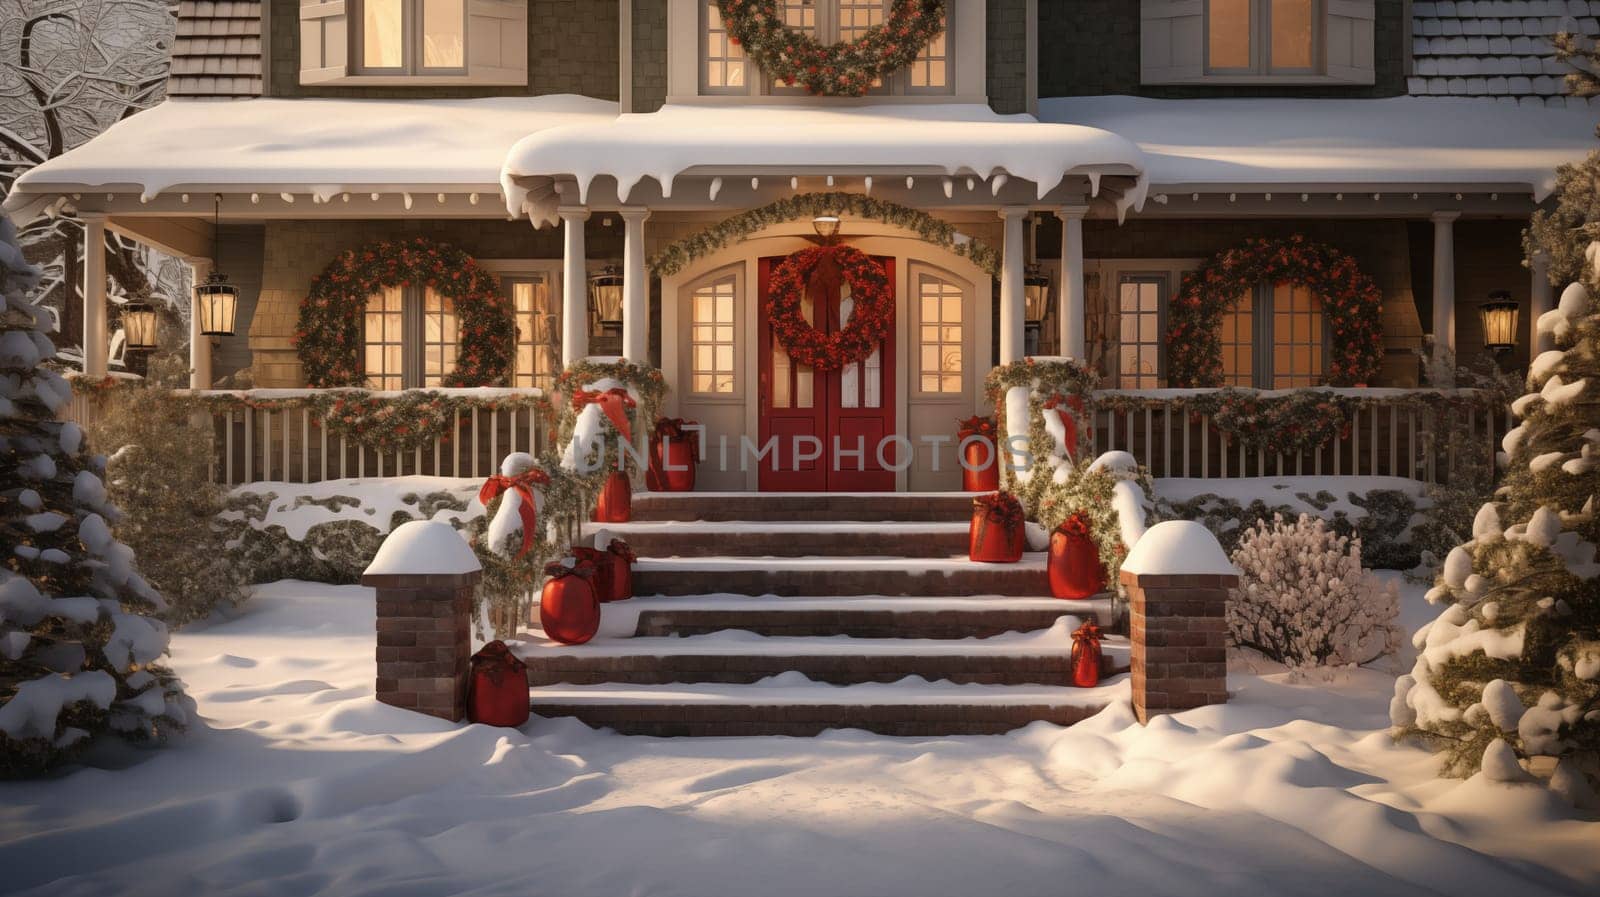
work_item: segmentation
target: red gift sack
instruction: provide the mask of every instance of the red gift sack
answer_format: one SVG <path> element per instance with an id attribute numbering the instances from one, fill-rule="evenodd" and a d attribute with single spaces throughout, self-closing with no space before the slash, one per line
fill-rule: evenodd
<path id="1" fill-rule="evenodd" d="M 990 563 L 1013 563 L 1020 561 L 1026 546 L 1026 534 L 1022 508 L 1016 498 L 1004 492 L 998 492 L 990 495 L 979 496 L 974 501 L 974 509 L 969 530 L 969 556 L 972 561 Z"/>
<path id="2" fill-rule="evenodd" d="M 613 471 L 608 477 L 600 493 L 593 517 L 594 522 L 611 523 L 625 523 L 631 520 L 631 486 L 628 476 L 623 471 Z"/>
<path id="3" fill-rule="evenodd" d="M 698 442 L 695 432 L 684 429 L 697 426 L 696 422 L 673 418 L 661 418 L 657 422 L 652 442 L 647 484 L 652 491 L 691 492 L 695 489 Z"/>
<path id="4" fill-rule="evenodd" d="M 1089 620 L 1073 633 L 1073 645 L 1071 655 L 1072 684 L 1077 687 L 1090 688 L 1100 683 L 1102 668 L 1101 631 L 1095 620 Z"/>
<path id="5" fill-rule="evenodd" d="M 1048 572 L 1051 591 L 1055 598 L 1080 600 L 1104 591 L 1106 583 L 1106 571 L 1100 559 L 1098 547 L 1091 536 L 1088 518 L 1080 512 L 1072 515 L 1058 527 L 1051 537 L 1048 562 Z"/>
<path id="6" fill-rule="evenodd" d="M 528 683 L 525 664 L 513 654 L 502 641 L 497 640 L 488 643 L 471 658 L 471 675 L 468 688 L 468 717 L 471 722 L 504 727 L 519 727 L 528 721 L 530 714 Z"/>
<path id="7" fill-rule="evenodd" d="M 614 587 L 613 582 L 614 568 L 609 551 L 588 547 L 572 547 L 571 552 L 578 567 L 588 567 L 590 571 L 590 583 L 597 601 L 604 603 L 611 600 L 610 596 Z"/>
<path id="8" fill-rule="evenodd" d="M 550 578 L 543 588 L 539 607 L 541 626 L 549 638 L 563 644 L 574 645 L 586 643 L 596 634 L 600 620 L 600 606 L 590 581 L 594 567 L 580 563 L 575 569 L 555 562 L 545 569 Z"/>
<path id="9" fill-rule="evenodd" d="M 996 447 L 997 429 L 993 419 L 976 416 L 959 422 L 957 438 L 962 454 L 963 491 L 974 492 L 997 492 L 1000 484 L 1000 466 Z"/>
<path id="10" fill-rule="evenodd" d="M 621 601 L 633 598 L 632 572 L 631 568 L 636 559 L 635 553 L 627 543 L 621 540 L 613 539 L 608 547 L 607 554 L 611 563 L 609 596 L 602 599 L 604 601 Z"/>

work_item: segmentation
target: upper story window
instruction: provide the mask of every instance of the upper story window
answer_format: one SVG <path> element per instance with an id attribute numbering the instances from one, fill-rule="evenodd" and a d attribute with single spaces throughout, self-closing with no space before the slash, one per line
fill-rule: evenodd
<path id="1" fill-rule="evenodd" d="M 432 86 L 455 85 L 518 86 L 527 85 L 528 0 L 300 0 L 300 84 L 309 85 Z"/>
<path id="2" fill-rule="evenodd" d="M 1147 85 L 1170 84 L 1373 84 L 1375 79 L 1375 0 L 1141 0 L 1141 81 Z"/>
<path id="3" fill-rule="evenodd" d="M 699 32 L 700 38 L 698 92 L 703 95 L 742 96 L 806 96 L 804 89 L 783 85 L 763 76 L 727 33 L 715 0 L 696 0 L 699 6 Z M 892 0 L 778 0 L 787 27 L 809 33 L 823 43 L 849 42 L 887 19 Z M 945 21 L 945 31 L 920 53 L 912 65 L 883 82 L 875 83 L 868 96 L 924 95 L 947 96 L 960 92 L 950 49 L 959 45 L 961 21 L 953 3 Z M 980 54 L 974 74 L 981 79 L 984 65 Z"/>

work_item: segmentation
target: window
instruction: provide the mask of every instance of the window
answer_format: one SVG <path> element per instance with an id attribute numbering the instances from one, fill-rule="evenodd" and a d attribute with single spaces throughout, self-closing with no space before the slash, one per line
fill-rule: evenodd
<path id="1" fill-rule="evenodd" d="M 371 74 L 392 73 L 457 72 L 465 69 L 466 0 L 361 0 L 359 7 L 358 71 Z"/>
<path id="2" fill-rule="evenodd" d="M 1222 319 L 1220 339 L 1223 356 L 1223 381 L 1226 386 L 1247 388 L 1254 386 L 1254 352 L 1255 340 L 1254 291 L 1247 291 L 1230 310 L 1225 312 Z"/>
<path id="3" fill-rule="evenodd" d="M 925 393 L 961 394 L 964 389 L 963 295 L 959 286 L 940 278 L 924 274 L 918 279 L 919 367 L 920 389 Z"/>
<path id="4" fill-rule="evenodd" d="M 1317 386 L 1324 382 L 1325 330 L 1321 299 L 1302 287 L 1281 283 L 1262 286 L 1242 296 L 1237 305 L 1222 317 L 1222 339 L 1224 385 L 1244 388 L 1287 389 Z"/>
<path id="5" fill-rule="evenodd" d="M 701 5 L 701 52 L 700 91 L 712 95 L 805 95 L 804 90 L 761 77 L 751 77 L 749 61 L 727 33 L 716 3 L 706 0 Z M 892 0 L 780 0 L 779 7 L 787 27 L 811 34 L 824 44 L 855 40 L 870 27 L 884 23 Z M 929 44 L 907 70 L 892 77 L 889 84 L 875 83 L 872 94 L 948 94 L 952 92 L 949 25 L 947 17 L 947 31 Z"/>
<path id="6" fill-rule="evenodd" d="M 1206 5 L 1207 51 L 1207 72 L 1212 73 L 1244 73 L 1267 74 L 1312 72 L 1315 65 L 1316 10 L 1319 0 L 1208 0 Z"/>
<path id="7" fill-rule="evenodd" d="M 538 275 L 501 278 L 510 295 L 517 331 L 517 342 L 514 385 L 520 388 L 538 388 L 548 390 L 552 388 L 559 364 L 559 331 L 552 303 L 549 275 Z"/>
<path id="8" fill-rule="evenodd" d="M 459 327 L 452 301 L 430 289 L 406 286 L 388 288 L 368 299 L 363 323 L 366 373 L 369 388 L 376 390 L 395 390 L 420 387 L 436 388 L 444 385 L 445 378 L 454 371 L 459 341 Z"/>
<path id="9" fill-rule="evenodd" d="M 736 389 L 735 368 L 735 330 L 736 278 L 730 275 L 698 288 L 693 294 L 691 314 L 691 386 L 694 393 L 731 395 Z"/>
<path id="10" fill-rule="evenodd" d="M 1160 386 L 1162 344 L 1164 335 L 1163 310 L 1167 302 L 1168 279 L 1165 275 L 1127 274 L 1119 281 L 1118 304 L 1119 337 L 1117 386 L 1123 389 L 1154 389 Z"/>
<path id="11" fill-rule="evenodd" d="M 299 0 L 300 83 L 304 85 L 527 85 L 528 0 Z"/>
<path id="12" fill-rule="evenodd" d="M 1256 84 L 1261 83 L 1374 85 L 1376 0 L 1141 0 L 1141 79 L 1144 84 Z"/>

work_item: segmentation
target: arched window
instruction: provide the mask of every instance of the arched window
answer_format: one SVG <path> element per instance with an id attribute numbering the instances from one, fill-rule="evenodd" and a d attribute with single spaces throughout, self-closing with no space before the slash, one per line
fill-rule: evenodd
<path id="1" fill-rule="evenodd" d="M 690 347 L 691 389 L 692 393 L 729 395 L 736 392 L 736 316 L 738 280 L 732 273 L 698 287 L 692 294 Z"/>
<path id="2" fill-rule="evenodd" d="M 960 394 L 964 392 L 965 355 L 964 300 L 961 286 L 929 273 L 921 273 L 916 277 L 918 342 L 918 390 L 923 393 L 944 394 Z"/>
<path id="3" fill-rule="evenodd" d="M 459 326 L 452 300 L 427 287 L 407 286 L 389 287 L 368 299 L 363 322 L 364 356 L 368 387 L 375 390 L 395 390 L 407 388 L 436 388 L 444 385 L 445 378 L 455 370 L 459 339 Z"/>

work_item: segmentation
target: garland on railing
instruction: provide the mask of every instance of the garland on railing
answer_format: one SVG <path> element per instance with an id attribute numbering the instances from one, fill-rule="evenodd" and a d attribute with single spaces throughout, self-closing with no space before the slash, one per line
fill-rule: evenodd
<path id="1" fill-rule="evenodd" d="M 766 228 L 791 221 L 814 218 L 820 215 L 839 215 L 878 222 L 911 231 L 924 241 L 939 246 L 976 264 L 992 276 L 999 276 L 1001 255 L 997 250 L 976 239 L 961 233 L 954 225 L 916 209 L 856 193 L 826 192 L 794 195 L 762 207 L 735 215 L 668 246 L 650 259 L 649 266 L 660 277 L 678 273 L 695 261 Z"/>
<path id="2" fill-rule="evenodd" d="M 1158 414 L 1171 407 L 1195 422 L 1209 416 L 1211 425 L 1233 445 L 1270 455 L 1281 454 L 1292 456 L 1322 448 L 1347 436 L 1357 415 L 1375 409 L 1395 408 L 1428 413 L 1473 409 L 1485 411 L 1504 405 L 1490 395 L 1459 391 L 1424 391 L 1398 395 L 1358 396 L 1316 387 L 1278 393 L 1236 388 L 1165 396 L 1144 396 L 1102 392 L 1093 397 L 1094 408 L 1118 414 L 1149 410 Z"/>
<path id="3" fill-rule="evenodd" d="M 789 27 L 774 0 L 718 0 L 716 5 L 732 42 L 740 46 L 766 75 L 789 86 L 800 84 L 812 95 L 859 97 L 867 93 L 875 83 L 912 64 L 927 45 L 945 31 L 945 0 L 894 0 L 886 20 L 870 27 L 853 40 L 826 45 L 807 31 Z"/>
<path id="4" fill-rule="evenodd" d="M 1224 314 L 1259 285 L 1287 282 L 1305 288 L 1320 299 L 1329 335 L 1330 350 L 1328 383 L 1339 387 L 1368 384 L 1378 372 L 1382 354 L 1381 291 L 1348 254 L 1298 235 L 1284 239 L 1251 238 L 1238 247 L 1224 251 L 1184 277 L 1178 294 L 1170 304 L 1166 337 L 1169 384 L 1178 387 L 1222 387 L 1223 381 L 1221 327 Z"/>

